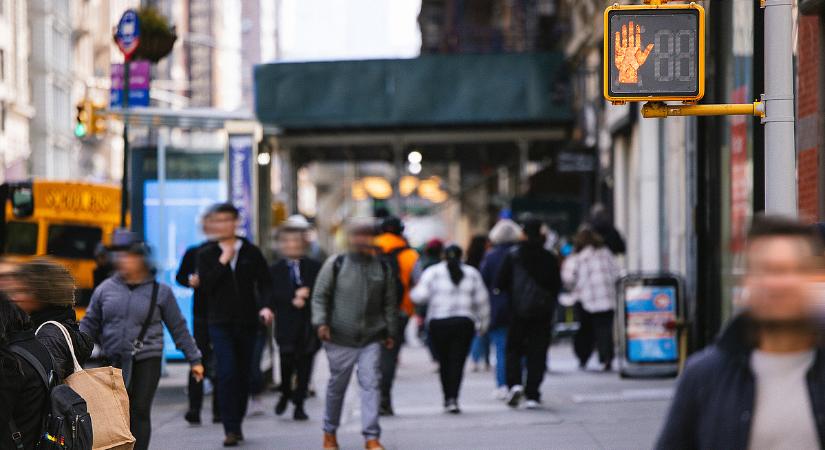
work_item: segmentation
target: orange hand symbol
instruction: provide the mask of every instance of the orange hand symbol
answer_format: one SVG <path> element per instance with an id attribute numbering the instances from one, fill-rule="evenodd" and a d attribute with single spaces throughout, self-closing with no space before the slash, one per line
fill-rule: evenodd
<path id="1" fill-rule="evenodd" d="M 621 30 L 621 34 L 617 31 L 615 34 L 614 57 L 615 64 L 619 71 L 619 83 L 630 83 L 634 84 L 638 82 L 638 69 L 645 63 L 655 44 L 648 44 L 644 51 L 640 50 L 642 44 L 640 26 L 635 25 L 635 38 L 633 32 L 634 28 L 634 24 L 631 20 L 628 25 L 622 25 Z"/>

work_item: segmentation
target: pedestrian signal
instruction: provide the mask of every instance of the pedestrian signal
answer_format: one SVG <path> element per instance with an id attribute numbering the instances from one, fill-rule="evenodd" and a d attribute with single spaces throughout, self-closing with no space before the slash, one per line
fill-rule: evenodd
<path id="1" fill-rule="evenodd" d="M 636 101 L 675 101 L 696 102 L 704 96 L 704 55 L 705 11 L 700 5 L 693 3 L 674 5 L 612 5 L 604 11 L 604 95 L 607 100 L 615 102 Z"/>

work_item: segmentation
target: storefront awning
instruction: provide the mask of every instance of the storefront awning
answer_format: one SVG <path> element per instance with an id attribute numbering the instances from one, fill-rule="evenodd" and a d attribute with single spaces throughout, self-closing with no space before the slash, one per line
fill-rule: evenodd
<path id="1" fill-rule="evenodd" d="M 412 59 L 290 63 L 276 63 L 260 65 L 255 68 L 256 117 L 265 125 L 275 126 L 288 132 L 294 130 L 334 130 L 412 127 L 437 127 L 504 125 L 560 125 L 572 121 L 568 86 L 564 79 L 564 56 L 560 53 L 536 54 L 454 55 L 427 55 Z"/>

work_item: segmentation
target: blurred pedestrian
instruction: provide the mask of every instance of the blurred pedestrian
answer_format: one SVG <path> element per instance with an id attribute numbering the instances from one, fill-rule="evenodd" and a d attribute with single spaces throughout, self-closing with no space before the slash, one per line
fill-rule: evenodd
<path id="1" fill-rule="evenodd" d="M 3 289 L 11 301 L 30 316 L 34 330 L 40 328 L 45 322 L 54 321 L 64 325 L 70 335 L 77 359 L 82 365 L 90 357 L 94 344 L 91 337 L 80 331 L 74 310 L 75 294 L 75 281 L 66 268 L 54 262 L 44 259 L 36 259 L 16 266 L 11 273 L 5 275 L 6 279 Z M 52 324 L 42 328 L 37 335 L 38 340 L 45 345 L 54 361 L 56 371 L 62 380 L 74 372 L 74 365 L 68 344 L 61 330 Z"/>
<path id="2" fill-rule="evenodd" d="M 593 230 L 601 237 L 608 249 L 615 255 L 625 254 L 626 250 L 626 245 L 624 240 L 619 232 L 615 227 L 611 216 L 603 204 L 597 203 L 592 207 L 588 223 Z"/>
<path id="3" fill-rule="evenodd" d="M 320 343 L 312 326 L 312 310 L 311 306 L 312 290 L 321 267 L 320 263 L 307 257 L 308 244 L 306 236 L 307 228 L 288 222 L 278 230 L 277 242 L 281 259 L 270 267 L 270 271 L 273 284 L 273 294 L 276 317 L 276 337 L 280 354 L 281 378 L 281 396 L 275 408 L 275 413 L 282 416 L 291 401 L 295 406 L 293 418 L 298 421 L 309 420 L 304 408 L 314 359 L 320 347 Z M 293 377 L 297 379 L 293 390 Z"/>
<path id="4" fill-rule="evenodd" d="M 595 347 L 598 349 L 599 360 L 605 371 L 611 371 L 614 354 L 613 324 L 616 299 L 616 282 L 620 275 L 620 270 L 613 254 L 599 235 L 590 226 L 586 225 L 579 230 L 574 238 L 574 253 L 566 258 L 562 267 L 562 278 L 566 288 L 574 301 L 580 325 L 574 338 L 574 349 L 581 369 L 585 369 Z"/>
<path id="5" fill-rule="evenodd" d="M 496 288 L 508 294 L 510 301 L 511 320 L 507 337 L 506 373 L 508 388 L 508 405 L 515 408 L 519 406 L 523 397 L 527 397 L 526 408 L 531 409 L 541 408 L 540 387 L 546 371 L 547 354 L 550 343 L 554 313 L 561 285 L 559 262 L 555 255 L 544 248 L 545 239 L 542 222 L 534 218 L 528 218 L 523 222 L 522 229 L 526 240 L 510 250 L 506 256 L 496 283 Z M 526 360 L 526 384 L 522 365 L 522 360 Z"/>
<path id="6" fill-rule="evenodd" d="M 732 318 L 714 344 L 689 358 L 679 380 L 669 412 L 655 447 L 659 449 L 690 448 L 812 449 L 825 447 L 825 367 L 822 320 L 824 312 L 811 283 L 822 278 L 822 241 L 811 228 L 792 219 L 777 217 L 757 217 L 752 224 L 745 253 L 745 273 L 742 279 L 743 311 Z"/>
<path id="7" fill-rule="evenodd" d="M 490 360 L 490 337 L 486 333 L 477 335 L 474 337 L 471 349 L 471 357 L 473 364 L 473 371 L 478 372 L 482 370 L 482 361 L 484 365 L 484 370 L 489 371 L 491 367 Z M 467 254 L 465 260 L 466 264 L 478 270 L 485 253 L 489 245 L 489 241 L 486 235 L 474 235 L 468 246 Z"/>
<path id="8" fill-rule="evenodd" d="M 200 277 L 198 272 L 197 261 L 199 252 L 212 241 L 213 233 L 211 219 L 211 214 L 207 211 L 201 219 L 202 228 L 206 241 L 192 246 L 187 249 L 183 256 L 175 279 L 179 285 L 193 289 L 192 299 L 193 335 L 198 348 L 201 352 L 206 378 L 212 381 L 213 388 L 212 397 L 212 423 L 220 423 L 220 411 L 218 405 L 214 369 L 213 353 L 209 337 L 207 308 L 208 304 L 201 291 Z M 187 387 L 188 399 L 188 408 L 184 419 L 191 424 L 200 424 L 204 393 L 204 383 L 197 380 L 195 376 L 190 373 Z"/>
<path id="9" fill-rule="evenodd" d="M 426 269 L 442 261 L 444 248 L 444 244 L 442 240 L 434 238 L 425 245 L 421 255 L 417 262 L 413 271 L 412 280 L 412 285 L 417 284 Z M 418 304 L 414 306 L 418 338 L 427 345 L 431 357 L 433 361 L 437 361 L 429 335 L 425 319 L 427 315 L 427 304 Z"/>
<path id="10" fill-rule="evenodd" d="M 31 322 L 27 314 L 12 303 L 4 293 L 0 293 L 0 406 L 0 450 L 21 449 L 36 449 L 40 440 L 46 412 L 50 409 L 49 394 L 43 381 L 36 368 L 23 357 L 13 351 L 12 346 L 22 347 L 34 355 L 41 361 L 51 363 L 48 352 L 35 336 Z"/>
<path id="11" fill-rule="evenodd" d="M 93 290 L 97 288 L 103 281 L 111 276 L 115 269 L 111 260 L 111 256 L 109 251 L 102 242 L 97 244 L 94 251 L 95 264 L 95 268 L 93 272 Z"/>
<path id="12" fill-rule="evenodd" d="M 490 340 L 491 344 L 495 346 L 496 356 L 495 378 L 496 388 L 494 395 L 497 399 L 503 400 L 507 397 L 508 391 L 506 375 L 506 347 L 508 327 L 510 321 L 509 300 L 508 293 L 497 288 L 495 283 L 504 261 L 509 252 L 521 240 L 522 234 L 521 228 L 513 221 L 509 219 L 500 219 L 489 232 L 489 238 L 492 245 L 481 262 L 480 271 L 488 291 L 490 304 L 490 323 L 487 335 Z"/>
<path id="13" fill-rule="evenodd" d="M 461 413 L 458 401 L 465 363 L 474 337 L 485 334 L 489 321 L 489 307 L 487 291 L 480 274 L 477 269 L 461 262 L 462 252 L 460 247 L 453 245 L 445 248 L 445 261 L 430 267 L 424 272 L 420 281 L 411 292 L 412 299 L 417 303 L 429 305 L 427 320 L 436 356 L 439 363 L 440 378 L 444 397 L 444 406 L 446 411 L 453 414 Z"/>
<path id="14" fill-rule="evenodd" d="M 400 351 L 404 341 L 404 334 L 409 320 L 415 313 L 414 306 L 409 296 L 413 270 L 419 257 L 418 252 L 411 248 L 403 235 L 404 225 L 398 217 L 389 216 L 383 219 L 380 226 L 381 234 L 375 238 L 375 244 L 382 253 L 382 259 L 386 261 L 396 281 L 400 306 L 398 322 L 397 334 L 392 337 L 396 345 L 391 348 L 382 348 L 381 353 L 381 397 L 380 414 L 384 416 L 390 416 L 394 414 L 392 403 L 392 388 L 394 383 Z"/>
<path id="15" fill-rule="evenodd" d="M 131 430 L 136 440 L 135 449 L 148 449 L 151 435 L 151 408 L 161 373 L 161 360 L 163 356 L 164 338 L 163 325 L 168 329 L 178 349 L 182 350 L 190 366 L 191 373 L 199 380 L 203 379 L 204 370 L 201 360 L 201 354 L 188 330 L 186 322 L 170 287 L 155 280 L 149 248 L 144 242 L 135 242 L 117 253 L 115 264 L 117 269 L 116 274 L 103 282 L 94 292 L 86 313 L 80 325 L 81 330 L 101 345 L 104 354 L 114 366 L 122 369 L 130 403 Z"/>
<path id="16" fill-rule="evenodd" d="M 381 348 L 391 349 L 396 346 L 395 337 L 399 335 L 399 311 L 395 278 L 386 262 L 376 255 L 373 245 L 374 229 L 372 222 L 354 221 L 348 229 L 349 252 L 333 256 L 325 262 L 317 279 L 312 297 L 312 322 L 325 349 L 331 373 L 326 395 L 326 408 L 324 418 L 324 450 L 339 449 L 336 434 L 340 422 L 345 394 L 354 368 L 358 366 L 357 375 L 361 393 L 361 408 L 362 430 L 368 450 L 384 449 L 379 441 L 381 430 L 379 422 Z"/>
<path id="17" fill-rule="evenodd" d="M 225 433 L 224 446 L 237 446 L 243 439 L 242 424 L 247 408 L 250 389 L 250 374 L 254 361 L 254 354 L 260 324 L 270 325 L 274 318 L 270 291 L 271 281 L 265 258 L 257 247 L 247 240 L 236 235 L 239 224 L 239 210 L 229 202 L 213 206 L 210 212 L 214 240 L 203 247 L 198 255 L 197 264 L 202 294 L 207 301 L 208 326 L 216 367 L 218 401 Z"/>

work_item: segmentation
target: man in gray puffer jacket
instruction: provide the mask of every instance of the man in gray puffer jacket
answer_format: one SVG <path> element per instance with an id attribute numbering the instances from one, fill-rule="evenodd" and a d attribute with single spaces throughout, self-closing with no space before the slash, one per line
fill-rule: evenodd
<path id="1" fill-rule="evenodd" d="M 381 345 L 391 348 L 396 344 L 391 337 L 397 335 L 399 311 L 397 295 L 396 279 L 389 264 L 383 261 L 376 255 L 373 247 L 374 227 L 371 221 L 351 224 L 349 231 L 350 252 L 330 257 L 323 266 L 316 281 L 312 298 L 312 324 L 318 328 L 318 336 L 324 343 L 331 373 L 326 396 L 326 409 L 324 419 L 324 449 L 338 449 L 336 432 L 339 425 L 345 393 L 354 368 L 358 366 L 357 377 L 363 391 L 361 397 L 362 432 L 365 438 L 367 450 L 383 449 L 379 441 L 381 430 L 378 422 L 380 397 L 380 361 Z"/>

